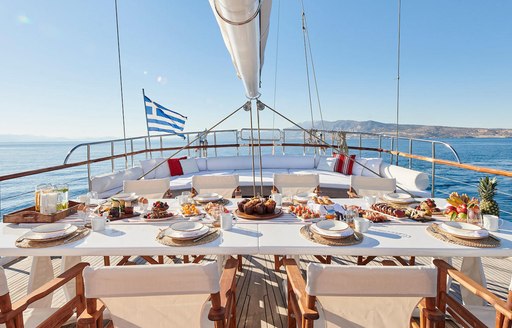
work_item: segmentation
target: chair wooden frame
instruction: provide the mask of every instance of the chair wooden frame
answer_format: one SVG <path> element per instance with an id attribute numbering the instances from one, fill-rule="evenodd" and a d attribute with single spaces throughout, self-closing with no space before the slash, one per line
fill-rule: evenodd
<path id="1" fill-rule="evenodd" d="M 487 326 L 482 322 L 466 308 L 448 293 L 447 286 L 448 276 L 456 281 L 472 293 L 490 304 L 496 311 L 496 328 L 508 328 L 512 327 L 512 291 L 509 291 L 506 302 L 464 274 L 442 260 L 438 259 L 433 261 L 438 269 L 438 287 L 437 308 L 444 314 L 450 314 L 455 321 L 465 327 L 470 327 L 483 328 Z M 439 327 L 445 328 L 444 324 Z"/>
<path id="2" fill-rule="evenodd" d="M 288 327 L 291 328 L 297 327 L 310 328 L 314 327 L 314 321 L 319 318 L 319 314 L 316 308 L 316 297 L 306 293 L 306 284 L 294 259 L 285 259 L 284 263 L 287 275 L 287 293 L 288 315 Z M 436 308 L 436 299 L 432 297 L 422 299 L 419 305 L 420 311 L 420 323 L 419 325 L 411 321 L 411 327 L 428 328 L 437 326 L 444 320 L 444 316 Z"/>
<path id="3" fill-rule="evenodd" d="M 85 310 L 84 283 L 82 272 L 85 267 L 89 265 L 88 263 L 79 263 L 68 270 L 22 298 L 12 305 L 9 293 L 0 296 L 0 324 L 4 324 L 8 328 L 24 328 L 23 317 L 23 313 L 32 303 L 49 295 L 70 281 L 76 278 L 76 295 L 54 313 L 41 323 L 38 327 L 47 328 L 60 327 L 69 320 L 76 311 L 77 316 Z"/>
<path id="4" fill-rule="evenodd" d="M 237 260 L 231 257 L 226 262 L 225 266 L 220 278 L 220 291 L 210 295 L 210 299 L 212 306 L 208 315 L 208 319 L 214 322 L 216 328 L 236 328 L 236 286 Z M 103 312 L 106 308 L 104 304 L 99 300 L 95 298 L 86 299 L 86 310 L 82 312 L 78 320 L 78 328 L 98 328 L 103 326 Z M 112 321 L 109 321 L 105 327 L 113 327 Z"/>

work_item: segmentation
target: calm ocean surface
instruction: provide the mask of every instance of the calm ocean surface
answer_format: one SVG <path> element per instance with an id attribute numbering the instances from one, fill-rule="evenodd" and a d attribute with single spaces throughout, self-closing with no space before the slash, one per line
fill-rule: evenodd
<path id="1" fill-rule="evenodd" d="M 0 214 L 4 214 L 33 204 L 33 192 L 35 185 L 43 183 L 67 183 L 70 187 L 70 198 L 74 198 L 79 195 L 87 192 L 87 166 L 78 167 L 0 182 Z M 78 142 L 24 143 L 14 143 L 0 143 L 0 176 L 8 174 L 62 164 L 67 153 Z M 512 139 L 490 139 L 451 139 L 441 140 L 452 145 L 459 155 L 462 163 L 472 164 L 485 167 L 512 171 Z M 436 164 L 436 197 L 445 197 L 452 191 L 464 192 L 472 196 L 478 196 L 476 190 L 479 178 L 486 175 L 480 173 Z M 498 177 L 500 193 L 497 198 L 501 209 L 512 213 L 512 178 Z M 91 170 L 93 175 L 109 172 L 112 168 L 112 163 L 108 161 L 101 163 L 93 164 Z M 431 155 L 431 144 L 414 143 L 413 148 L 413 153 L 427 156 Z M 432 167 L 430 163 L 415 160 L 411 163 L 413 169 L 420 170 L 430 175 Z M 454 160 L 453 154 L 439 144 L 436 148 L 436 157 L 449 160 Z M 109 145 L 92 148 L 92 157 L 109 155 L 111 150 Z M 70 162 L 86 160 L 85 148 L 79 150 L 71 157 Z M 377 157 L 376 153 L 368 152 L 350 151 L 358 156 L 369 157 Z M 114 161 L 114 168 L 118 170 L 124 168 L 124 158 Z M 302 154 L 303 148 L 287 148 L 286 152 L 290 154 Z M 362 146 L 377 147 L 377 140 L 364 140 Z M 233 150 L 226 149 L 219 151 L 217 155 L 235 155 Z M 408 142 L 399 143 L 399 151 L 408 152 Z M 118 143 L 115 148 L 115 153 L 123 153 L 124 147 Z M 134 158 L 134 165 L 138 164 L 139 160 L 145 159 L 145 155 L 141 155 Z M 401 158 L 399 163 L 403 166 L 409 166 L 409 160 Z M 144 149 L 142 144 L 134 144 L 134 150 Z M 349 140 L 349 145 L 357 145 L 359 140 Z M 512 215 L 503 213 L 502 217 L 512 220 Z M 389 155 L 382 155 L 385 161 L 391 161 Z M 264 149 L 262 153 L 270 153 L 271 149 Z M 160 152 L 155 152 L 154 157 L 161 157 Z M 195 156 L 196 152 L 192 151 L 187 155 Z M 246 155 L 248 150 L 241 151 L 241 155 Z M 276 149 L 276 154 L 280 153 L 282 149 Z M 385 149 L 391 145 L 383 145 Z M 172 155 L 164 152 L 164 156 Z M 208 156 L 214 156 L 212 151 Z M 131 158 L 128 160 L 131 167 Z"/>

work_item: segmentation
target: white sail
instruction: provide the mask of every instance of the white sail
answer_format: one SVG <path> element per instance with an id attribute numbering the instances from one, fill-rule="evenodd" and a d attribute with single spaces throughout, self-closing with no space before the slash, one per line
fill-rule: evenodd
<path id="1" fill-rule="evenodd" d="M 238 75 L 244 84 L 246 92 L 246 96 L 251 99 L 260 97 L 260 77 L 264 54 L 265 47 L 268 35 L 270 15 L 272 0 L 209 0 L 222 34 L 224 41 L 229 52 Z"/>

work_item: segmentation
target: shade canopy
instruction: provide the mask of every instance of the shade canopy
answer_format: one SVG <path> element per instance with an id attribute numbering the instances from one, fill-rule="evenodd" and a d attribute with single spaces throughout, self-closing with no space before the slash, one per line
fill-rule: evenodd
<path id="1" fill-rule="evenodd" d="M 260 79 L 265 47 L 268 35 L 272 0 L 210 0 L 211 6 L 221 31 L 224 42 L 230 54 L 238 76 L 242 81 L 244 85 L 247 97 L 251 99 L 260 97 Z"/>

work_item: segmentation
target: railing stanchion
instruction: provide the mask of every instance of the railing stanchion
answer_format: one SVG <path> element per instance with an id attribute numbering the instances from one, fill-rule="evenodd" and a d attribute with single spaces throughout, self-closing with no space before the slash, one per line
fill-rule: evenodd
<path id="1" fill-rule="evenodd" d="M 131 165 L 133 168 L 134 164 L 134 154 L 133 156 L 134 148 L 133 139 L 130 140 L 131 154 L 132 152 L 131 157 Z"/>
<path id="2" fill-rule="evenodd" d="M 413 142 L 413 140 L 409 138 L 409 151 L 408 149 L 409 154 L 412 154 Z M 409 158 L 409 165 L 408 163 L 409 169 L 412 169 L 412 158 Z"/>
<path id="3" fill-rule="evenodd" d="M 391 140 L 390 149 L 393 150 L 394 148 L 394 137 L 390 137 L 392 138 L 389 140 Z M 393 153 L 391 153 L 390 158 L 390 164 L 394 164 L 393 163 L 394 156 Z"/>
<path id="4" fill-rule="evenodd" d="M 431 193 L 431 197 L 434 197 L 435 193 L 435 161 L 432 161 L 432 184 Z M 432 145 L 432 158 L 435 159 L 435 142 L 433 142 Z"/>
<path id="5" fill-rule="evenodd" d="M 88 190 L 91 191 L 91 171 L 90 154 L 90 145 L 87 145 L 87 166 L 88 184 Z"/>
<path id="6" fill-rule="evenodd" d="M 378 137 L 378 148 L 381 149 L 382 149 L 382 137 L 380 134 Z M 383 157 L 382 156 L 382 152 L 381 151 L 377 152 L 379 153 L 379 158 Z"/>
<path id="7" fill-rule="evenodd" d="M 190 144 L 190 134 L 187 134 L 187 144 Z M 190 148 L 188 148 L 187 151 L 188 157 L 191 157 Z M 202 151 L 200 148 L 199 153 L 201 157 L 201 151 Z"/>
<path id="8" fill-rule="evenodd" d="M 115 165 L 113 155 L 114 157 L 114 142 L 109 143 L 111 144 L 111 157 L 112 155 L 111 164 L 111 171 L 114 172 L 115 170 Z M 90 160 L 90 158 L 87 159 Z"/>
<path id="9" fill-rule="evenodd" d="M 159 137 L 160 148 L 160 152 L 162 157 L 164 157 L 162 147 L 163 149 L 163 143 L 162 136 Z"/>
<path id="10" fill-rule="evenodd" d="M 363 135 L 359 134 L 359 149 L 360 147 L 359 152 L 359 157 L 362 157 L 362 149 L 361 151 L 362 143 L 362 136 Z"/>
<path id="11" fill-rule="evenodd" d="M 240 145 L 239 147 L 240 142 L 239 138 L 239 134 L 238 130 L 236 130 L 235 135 L 237 147 L 236 146 L 237 152 L 237 156 L 240 156 Z"/>
<path id="12" fill-rule="evenodd" d="M 213 131 L 214 143 L 215 157 L 217 157 L 217 146 L 216 148 L 217 144 L 216 131 Z"/>

